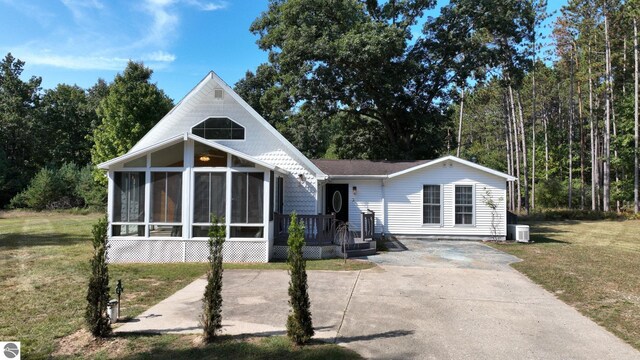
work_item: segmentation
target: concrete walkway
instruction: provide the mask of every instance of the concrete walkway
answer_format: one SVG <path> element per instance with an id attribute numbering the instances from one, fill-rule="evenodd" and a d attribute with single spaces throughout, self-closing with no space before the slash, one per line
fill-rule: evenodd
<path id="1" fill-rule="evenodd" d="M 318 337 L 351 348 L 367 358 L 380 359 L 640 359 L 640 353 L 508 266 L 515 258 L 479 243 L 450 241 L 434 242 L 403 240 L 401 251 L 372 256 L 370 260 L 380 264 L 378 268 L 354 272 L 309 271 L 309 280 L 313 319 Z M 223 293 L 223 331 L 228 334 L 251 334 L 260 335 L 283 334 L 288 311 L 287 296 L 288 276 L 286 271 L 225 270 Z M 148 310 L 134 321 L 120 327 L 115 331 L 199 332 L 198 319 L 205 282 L 200 279 Z"/>

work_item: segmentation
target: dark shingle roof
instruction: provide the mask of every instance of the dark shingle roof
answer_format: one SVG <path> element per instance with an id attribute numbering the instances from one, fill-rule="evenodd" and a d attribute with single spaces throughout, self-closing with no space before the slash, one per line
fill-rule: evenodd
<path id="1" fill-rule="evenodd" d="M 420 165 L 428 162 L 431 160 L 405 161 L 381 161 L 359 160 L 340 160 L 316 159 L 311 161 L 326 174 L 329 175 L 349 175 L 353 176 L 358 175 L 388 175 Z"/>

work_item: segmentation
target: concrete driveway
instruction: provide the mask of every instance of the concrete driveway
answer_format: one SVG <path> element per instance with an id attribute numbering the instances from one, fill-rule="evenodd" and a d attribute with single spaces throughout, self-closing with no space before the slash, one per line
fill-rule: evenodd
<path id="1" fill-rule="evenodd" d="M 309 282 L 313 319 L 318 337 L 351 348 L 367 358 L 380 359 L 640 359 L 640 353 L 508 266 L 518 259 L 479 243 L 471 242 L 403 240 L 396 250 L 368 258 L 381 266 L 373 269 L 355 272 L 309 271 Z M 229 334 L 253 334 L 260 335 L 283 334 L 288 309 L 287 300 L 288 275 L 285 271 L 225 270 L 223 297 L 223 331 Z M 198 319 L 205 282 L 200 279 L 143 313 L 138 319 L 120 327 L 116 331 L 199 332 Z"/>

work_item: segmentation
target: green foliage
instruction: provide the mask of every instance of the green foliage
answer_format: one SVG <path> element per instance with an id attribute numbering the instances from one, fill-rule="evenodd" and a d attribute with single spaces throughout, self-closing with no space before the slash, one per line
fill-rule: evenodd
<path id="1" fill-rule="evenodd" d="M 60 84 L 54 89 L 45 91 L 39 111 L 41 116 L 40 137 L 54 139 L 43 150 L 47 153 L 40 156 L 46 156 L 46 162 L 51 165 L 59 166 L 64 163 L 69 162 L 84 165 L 91 161 L 90 154 L 91 142 L 89 136 L 92 130 L 92 124 L 96 123 L 97 119 L 95 108 L 89 101 L 88 93 L 83 89 L 75 85 Z"/>
<path id="2" fill-rule="evenodd" d="M 88 165 L 80 169 L 75 190 L 75 194 L 82 199 L 86 207 L 97 209 L 104 208 L 107 201 L 107 187 L 95 181 L 93 174 L 93 165 Z"/>
<path id="3" fill-rule="evenodd" d="M 306 267 L 306 262 L 303 257 L 304 235 L 304 227 L 297 219 L 296 212 L 291 213 L 291 222 L 289 228 L 288 249 L 288 260 L 290 279 L 288 293 L 290 298 L 289 303 L 291 310 L 287 320 L 287 336 L 294 342 L 299 345 L 307 343 L 314 334 L 310 309 L 310 302 L 308 293 L 308 289 Z"/>
<path id="4" fill-rule="evenodd" d="M 224 219 L 212 215 L 211 220 L 212 224 L 209 229 L 209 270 L 207 274 L 207 284 L 205 290 L 203 302 L 203 313 L 201 322 L 204 330 L 204 341 L 208 343 L 214 340 L 218 332 L 222 327 L 222 309 L 223 261 L 223 246 L 226 236 L 226 228 Z"/>
<path id="5" fill-rule="evenodd" d="M 0 166 L 4 167 L 0 180 L 0 206 L 4 205 L 16 194 L 21 191 L 43 163 L 42 158 L 38 156 L 42 145 L 47 145 L 50 140 L 37 138 L 38 118 L 36 110 L 40 99 L 39 94 L 41 78 L 33 76 L 27 82 L 20 79 L 25 63 L 15 58 L 9 52 L 0 63 Z"/>
<path id="6" fill-rule="evenodd" d="M 435 8 L 436 1 L 416 0 L 389 2 L 347 0 L 334 2 L 318 0 L 272 0 L 267 11 L 252 23 L 251 31 L 259 36 L 258 46 L 269 53 L 269 63 L 261 65 L 255 74 L 249 72 L 236 87 L 252 106 L 261 110 L 274 126 L 286 124 L 290 141 L 307 145 L 306 154 L 330 153 L 335 156 L 375 159 L 403 159 L 432 158 L 443 150 L 449 124 L 447 105 L 454 85 L 464 83 L 470 77 L 482 78 L 487 66 L 508 68 L 515 76 L 516 70 L 525 67 L 523 45 L 530 31 L 532 7 L 527 1 L 492 0 L 479 3 L 471 0 L 455 0 L 442 9 L 440 16 L 423 19 L 424 12 Z M 420 20 L 426 20 L 420 35 L 414 39 Z M 310 142 L 305 140 L 305 134 L 315 134 Z M 296 115 L 306 113 L 303 120 Z"/>
<path id="7" fill-rule="evenodd" d="M 94 144 L 91 150 L 92 163 L 97 164 L 124 154 L 162 118 L 173 106 L 172 100 L 155 84 L 149 83 L 153 71 L 140 63 L 130 61 L 122 74 L 116 75 L 114 82 L 109 86 L 108 95 L 100 101 L 97 111 L 100 123 L 93 132 L 92 139 Z M 107 184 L 102 172 L 96 169 L 94 173 L 95 180 L 101 184 Z"/>
<path id="8" fill-rule="evenodd" d="M 55 209 L 63 209 L 84 206 L 95 208 L 104 206 L 106 199 L 106 187 L 97 184 L 93 179 L 89 164 L 80 170 L 74 163 L 65 163 L 59 168 L 55 169 L 43 168 L 33 177 L 25 190 L 12 198 L 10 208 L 29 208 L 34 210 Z"/>
<path id="9" fill-rule="evenodd" d="M 109 300 L 109 274 L 106 260 L 107 244 L 107 231 L 108 221 L 106 216 L 98 220 L 92 230 L 93 237 L 92 241 L 93 245 L 93 257 L 90 262 L 91 266 L 91 274 L 89 280 L 87 294 L 87 305 L 85 313 L 85 322 L 90 332 L 96 337 L 105 337 L 111 334 L 110 320 L 107 313 L 107 307 Z"/>
<path id="10" fill-rule="evenodd" d="M 608 212 L 588 210 L 570 209 L 563 209 L 559 208 L 557 209 L 546 209 L 533 212 L 528 215 L 519 217 L 519 220 L 524 222 L 531 221 L 553 221 L 576 220 L 619 220 L 625 218 L 615 212 Z"/>

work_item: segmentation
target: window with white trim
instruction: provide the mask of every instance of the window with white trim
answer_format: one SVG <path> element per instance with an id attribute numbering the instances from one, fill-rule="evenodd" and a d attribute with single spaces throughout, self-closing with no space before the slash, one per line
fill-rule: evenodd
<path id="1" fill-rule="evenodd" d="M 441 224 L 441 194 L 440 185 L 423 185 L 423 224 Z"/>
<path id="2" fill-rule="evenodd" d="M 221 118 L 213 117 L 205 120 L 192 128 L 192 133 L 205 139 L 222 140 L 245 140 L 245 128 L 228 118 Z"/>
<path id="3" fill-rule="evenodd" d="M 474 209 L 473 192 L 473 185 L 455 185 L 455 224 L 468 225 L 473 225 L 473 213 Z"/>
<path id="4" fill-rule="evenodd" d="M 114 172 L 114 179 L 113 216 L 112 231 L 112 236 L 145 236 L 145 227 L 144 223 L 145 219 L 145 172 Z"/>

